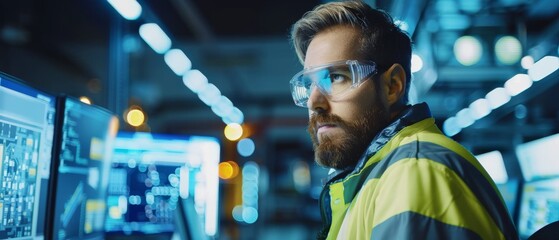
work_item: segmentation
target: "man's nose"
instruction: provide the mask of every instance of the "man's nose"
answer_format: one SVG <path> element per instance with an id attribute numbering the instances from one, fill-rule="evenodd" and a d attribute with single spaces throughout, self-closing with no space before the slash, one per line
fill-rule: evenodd
<path id="1" fill-rule="evenodd" d="M 307 106 L 308 107 L 310 111 L 317 112 L 324 111 L 328 109 L 328 101 L 325 95 L 315 86 L 311 91 L 311 93 L 308 99 Z"/>

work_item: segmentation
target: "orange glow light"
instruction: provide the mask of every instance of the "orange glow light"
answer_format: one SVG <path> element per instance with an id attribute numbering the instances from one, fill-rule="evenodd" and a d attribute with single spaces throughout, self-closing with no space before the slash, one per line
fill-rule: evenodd
<path id="1" fill-rule="evenodd" d="M 219 177 L 222 179 L 226 180 L 231 179 L 237 176 L 239 172 L 239 167 L 237 163 L 233 161 L 229 161 L 225 162 L 221 162 L 219 165 Z"/>

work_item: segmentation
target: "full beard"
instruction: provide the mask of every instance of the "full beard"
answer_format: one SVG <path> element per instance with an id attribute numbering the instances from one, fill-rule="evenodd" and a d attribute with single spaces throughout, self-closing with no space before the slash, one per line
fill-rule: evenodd
<path id="1" fill-rule="evenodd" d="M 322 166 L 338 169 L 346 169 L 355 166 L 358 161 L 379 131 L 388 125 L 390 118 L 388 114 L 388 110 L 378 101 L 373 107 L 361 115 L 361 118 L 353 122 L 347 122 L 336 115 L 324 113 L 317 113 L 312 115 L 309 122 L 308 131 L 311 137 L 315 154 L 315 161 Z M 322 122 L 333 123 L 344 130 L 344 134 L 337 134 L 334 136 L 322 136 L 321 142 L 318 141 L 317 130 L 317 122 Z"/>

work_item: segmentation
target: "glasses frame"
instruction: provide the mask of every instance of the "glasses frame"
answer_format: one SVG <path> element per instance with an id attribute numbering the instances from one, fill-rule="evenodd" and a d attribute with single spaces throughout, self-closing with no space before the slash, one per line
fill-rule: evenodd
<path id="1" fill-rule="evenodd" d="M 373 76 L 378 72 L 378 67 L 376 63 L 371 61 L 347 60 L 342 60 L 310 68 L 306 68 L 294 75 L 294 76 L 290 81 L 290 88 L 295 105 L 302 107 L 307 108 L 308 100 L 314 88 L 318 88 L 321 93 L 329 100 L 333 101 L 337 98 L 342 97 L 353 89 L 357 88 L 364 82 Z M 328 92 L 328 90 L 324 88 L 319 84 L 317 84 L 317 80 L 313 78 L 308 78 L 304 79 L 303 77 L 311 73 L 315 73 L 321 70 L 337 66 L 341 66 L 343 65 L 347 65 L 351 71 L 351 77 L 352 83 L 350 87 L 334 95 Z M 311 79 L 312 81 L 309 88 L 304 87 L 306 79 Z M 299 90 L 303 86 L 304 91 Z"/>

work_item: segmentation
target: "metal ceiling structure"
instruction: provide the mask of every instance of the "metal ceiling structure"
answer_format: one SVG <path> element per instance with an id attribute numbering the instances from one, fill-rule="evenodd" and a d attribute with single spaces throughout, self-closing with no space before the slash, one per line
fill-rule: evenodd
<path id="1" fill-rule="evenodd" d="M 265 137 L 276 128 L 303 128 L 306 123 L 306 111 L 293 106 L 286 81 L 301 68 L 288 41 L 289 27 L 302 15 L 320 1 L 285 1 L 277 2 L 249 0 L 233 2 L 224 0 L 196 1 L 191 0 L 139 1 L 144 7 L 144 16 L 141 20 L 124 22 L 106 2 L 89 0 L 49 2 L 26 0 L 21 1 L 6 1 L 1 3 L 0 50 L 0 69 L 34 84 L 48 91 L 90 96 L 96 104 L 109 107 L 108 89 L 118 78 L 110 77 L 115 65 L 114 56 L 110 51 L 116 28 L 121 31 L 122 51 L 126 53 L 127 64 L 120 67 L 126 78 L 122 102 L 126 105 L 129 101 L 144 107 L 148 114 L 152 131 L 172 131 L 218 134 L 223 126 L 219 119 L 187 89 L 165 64 L 161 56 L 153 52 L 142 42 L 137 33 L 140 24 L 147 21 L 158 22 L 181 50 L 193 61 L 193 68 L 201 69 L 216 86 L 245 112 L 246 122 L 259 126 Z M 441 122 L 514 75 L 524 71 L 519 64 L 500 65 L 494 60 L 492 44 L 499 35 L 512 35 L 519 38 L 524 48 L 522 53 L 531 55 L 536 59 L 548 54 L 556 55 L 559 36 L 559 2 L 551 0 L 530 1 L 526 0 L 419 0 L 415 1 L 366 1 L 371 5 L 387 10 L 397 19 L 405 22 L 415 44 L 414 51 L 424 57 L 425 68 L 414 76 L 418 100 L 430 103 L 434 114 Z M 452 54 L 453 43 L 459 37 L 466 34 L 479 36 L 485 47 L 482 63 L 468 67 L 458 64 Z M 537 101 L 550 94 L 538 90 L 538 94 L 525 93 L 520 102 L 529 105 L 537 105 L 535 117 L 557 122 L 557 110 L 555 104 Z M 484 128 L 496 123 L 513 121 L 514 104 L 508 104 L 500 114 L 493 114 L 471 128 Z M 557 88 L 555 83 L 545 89 Z M 199 128 L 204 123 L 209 129 Z"/>

